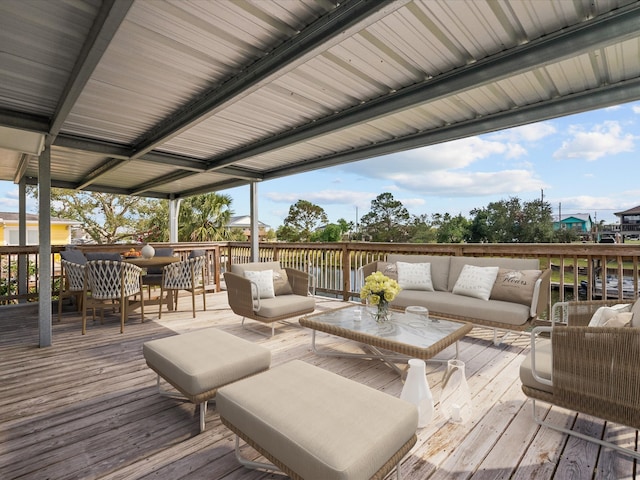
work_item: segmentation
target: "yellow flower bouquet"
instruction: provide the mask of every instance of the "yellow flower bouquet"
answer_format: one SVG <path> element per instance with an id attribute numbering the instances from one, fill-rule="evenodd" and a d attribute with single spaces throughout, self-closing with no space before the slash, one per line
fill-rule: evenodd
<path id="1" fill-rule="evenodd" d="M 389 316 L 389 302 L 393 301 L 401 289 L 397 281 L 390 278 L 379 272 L 374 272 L 365 278 L 365 283 L 360 292 L 360 297 L 370 305 L 378 307 L 373 315 L 376 321 L 380 322 L 388 320 Z"/>

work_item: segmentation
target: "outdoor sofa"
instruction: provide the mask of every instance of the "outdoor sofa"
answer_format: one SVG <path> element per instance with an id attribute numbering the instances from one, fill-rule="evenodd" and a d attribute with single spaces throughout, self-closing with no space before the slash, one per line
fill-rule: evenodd
<path id="1" fill-rule="evenodd" d="M 546 307 L 549 297 L 551 269 L 540 270 L 538 259 L 425 255 L 389 254 L 386 260 L 373 262 L 362 267 L 363 279 L 377 270 L 392 278 L 398 280 L 402 289 L 391 303 L 392 307 L 404 309 L 408 306 L 425 306 L 431 314 L 501 330 L 526 330 Z"/>

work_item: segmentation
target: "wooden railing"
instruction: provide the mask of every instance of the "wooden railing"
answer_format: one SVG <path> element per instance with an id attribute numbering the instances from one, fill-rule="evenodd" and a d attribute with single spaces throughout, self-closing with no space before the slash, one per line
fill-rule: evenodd
<path id="1" fill-rule="evenodd" d="M 373 260 L 384 260 L 389 253 L 495 257 L 538 258 L 541 268 L 552 267 L 552 285 L 556 293 L 553 300 L 611 298 L 636 299 L 639 288 L 638 270 L 640 258 L 640 246 L 628 244 L 403 244 L 356 242 L 320 243 L 264 243 L 259 244 L 259 257 L 260 261 L 277 260 L 284 266 L 300 269 L 312 273 L 315 293 L 350 299 L 357 297 L 361 281 L 358 277 L 359 268 Z M 23 247 L 0 247 L 0 304 L 37 300 L 39 254 L 37 246 Z M 171 246 L 179 256 L 186 257 L 193 249 L 205 249 L 207 253 L 207 276 L 205 283 L 214 291 L 221 290 L 221 275 L 231 264 L 250 262 L 252 249 L 248 242 L 201 243 L 153 244 L 157 246 Z M 65 247 L 57 246 L 52 248 L 51 258 L 46 261 L 52 261 L 52 295 L 56 297 L 60 273 L 58 252 Z M 77 247 L 84 252 L 94 251 L 124 252 L 130 245 L 89 245 Z M 602 288 L 602 278 L 607 288 Z"/>

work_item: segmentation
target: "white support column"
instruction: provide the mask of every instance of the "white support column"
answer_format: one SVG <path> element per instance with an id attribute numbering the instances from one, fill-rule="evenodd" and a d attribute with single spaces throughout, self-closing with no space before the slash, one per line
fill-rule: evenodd
<path id="1" fill-rule="evenodd" d="M 257 182 L 251 182 L 250 187 L 250 204 L 251 230 L 251 262 L 259 262 L 259 230 L 257 190 Z"/>
<path id="2" fill-rule="evenodd" d="M 52 329 L 51 280 L 52 276 L 51 247 L 51 215 L 50 211 L 51 189 L 51 168 L 50 145 L 47 145 L 39 157 L 38 189 L 39 211 L 39 220 L 38 224 L 39 242 L 39 347 L 50 347 L 52 343 Z"/>
<path id="3" fill-rule="evenodd" d="M 27 245 L 26 207 L 26 180 L 24 176 L 22 176 L 19 183 L 19 205 L 18 222 L 19 244 L 22 248 Z M 28 294 L 28 256 L 22 253 L 18 258 L 18 294 Z M 20 299 L 18 303 L 26 303 L 26 299 Z"/>
<path id="4" fill-rule="evenodd" d="M 179 211 L 182 198 L 177 199 L 173 198 L 169 200 L 169 242 L 174 243 L 178 243 L 178 223 Z"/>

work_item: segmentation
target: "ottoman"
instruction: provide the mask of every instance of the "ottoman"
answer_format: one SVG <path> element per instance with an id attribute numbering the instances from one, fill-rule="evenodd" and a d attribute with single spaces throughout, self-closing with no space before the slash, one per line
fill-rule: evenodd
<path id="1" fill-rule="evenodd" d="M 243 465 L 254 468 L 279 469 L 294 479 L 315 480 L 346 480 L 382 478 L 396 466 L 416 442 L 417 410 L 412 404 L 322 369 L 296 360 L 219 389 L 216 401 L 221 420 L 236 435 L 236 455 Z M 238 436 L 271 461 L 273 465 L 250 461 L 240 456 Z"/>
<path id="2" fill-rule="evenodd" d="M 158 387 L 160 391 L 160 376 L 177 389 L 184 397 L 193 403 L 200 405 L 200 431 L 205 430 L 205 417 L 208 400 L 215 396 L 219 387 L 268 369 L 271 361 L 271 353 L 268 349 L 214 328 L 202 330 L 145 342 L 143 346 L 143 354 L 148 366 L 158 374 Z"/>

